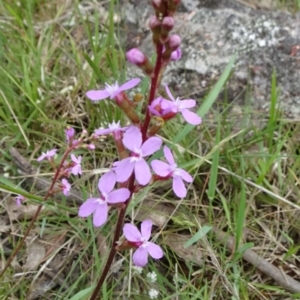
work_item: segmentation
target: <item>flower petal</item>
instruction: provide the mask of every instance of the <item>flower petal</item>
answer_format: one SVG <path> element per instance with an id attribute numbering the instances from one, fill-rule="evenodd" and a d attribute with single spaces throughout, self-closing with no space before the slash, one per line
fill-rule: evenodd
<path id="1" fill-rule="evenodd" d="M 115 190 L 109 193 L 108 197 L 107 198 L 107 202 L 110 203 L 118 203 L 125 202 L 130 196 L 130 191 L 126 188 L 122 188 Z"/>
<path id="2" fill-rule="evenodd" d="M 172 153 L 169 147 L 165 146 L 164 145 L 163 153 L 164 151 L 164 155 L 169 164 L 173 166 L 174 164 L 175 166 L 175 161 Z"/>
<path id="3" fill-rule="evenodd" d="M 158 245 L 154 243 L 150 242 L 149 241 L 147 248 L 147 250 L 150 256 L 155 259 L 159 259 L 163 257 L 163 252 L 162 248 Z"/>
<path id="4" fill-rule="evenodd" d="M 150 239 L 152 228 L 152 224 L 153 224 L 151 220 L 147 219 L 148 220 L 144 220 L 141 224 L 141 234 L 144 239 L 148 241 Z"/>
<path id="5" fill-rule="evenodd" d="M 149 139 L 145 141 L 141 148 L 143 157 L 151 155 L 155 152 L 159 150 L 162 144 L 162 139 L 158 137 L 150 137 Z"/>
<path id="6" fill-rule="evenodd" d="M 187 191 L 185 186 L 181 177 L 177 176 L 174 176 L 172 185 L 174 193 L 180 198 L 182 198 L 186 197 Z"/>
<path id="7" fill-rule="evenodd" d="M 137 227 L 132 224 L 128 223 L 126 223 L 123 227 L 123 233 L 126 239 L 131 242 L 140 242 L 142 237 L 140 232 Z"/>
<path id="8" fill-rule="evenodd" d="M 125 83 L 121 86 L 120 85 L 119 91 L 122 91 L 130 89 L 134 87 L 140 83 L 141 79 L 137 78 L 134 78 Z"/>
<path id="9" fill-rule="evenodd" d="M 119 161 L 118 161 L 114 170 L 116 174 L 116 178 L 117 182 L 125 182 L 131 175 L 134 169 L 135 163 L 136 162 L 131 162 L 131 158 L 129 157 Z"/>
<path id="10" fill-rule="evenodd" d="M 141 185 L 147 185 L 150 181 L 152 176 L 151 173 L 150 168 L 148 164 L 144 159 L 141 159 L 135 163 L 135 165 L 134 170 L 137 182 Z"/>
<path id="11" fill-rule="evenodd" d="M 170 172 L 170 165 L 162 161 L 158 160 L 154 160 L 151 162 L 151 166 L 154 172 L 158 175 L 162 177 L 166 177 Z"/>
<path id="12" fill-rule="evenodd" d="M 192 112 L 187 109 L 185 109 L 181 111 L 183 118 L 189 123 L 193 125 L 199 125 L 202 121 L 202 120 L 196 113 Z"/>
<path id="13" fill-rule="evenodd" d="M 108 208 L 107 203 L 104 202 L 104 203 L 98 205 L 94 213 L 93 220 L 93 224 L 95 227 L 99 227 L 103 225 L 106 221 L 108 216 Z"/>
<path id="14" fill-rule="evenodd" d="M 135 126 L 130 126 L 124 133 L 122 141 L 125 147 L 133 152 L 141 148 L 142 142 L 142 136 L 141 132 L 139 128 Z"/>
<path id="15" fill-rule="evenodd" d="M 37 158 L 38 163 L 39 162 L 46 158 L 46 154 L 44 153 L 43 152 L 41 156 Z"/>
<path id="16" fill-rule="evenodd" d="M 116 182 L 116 176 L 114 172 L 113 171 L 109 171 L 103 175 L 102 176 L 99 180 L 98 184 L 98 188 L 101 194 L 107 194 L 111 192 L 115 186 Z"/>
<path id="17" fill-rule="evenodd" d="M 97 101 L 102 100 L 109 97 L 110 95 L 110 94 L 107 90 L 103 89 L 105 90 L 91 90 L 86 93 L 86 95 L 89 99 L 93 101 Z"/>
<path id="18" fill-rule="evenodd" d="M 133 257 L 133 263 L 137 266 L 143 267 L 147 264 L 148 260 L 148 252 L 146 248 L 140 247 L 134 252 Z"/>
<path id="19" fill-rule="evenodd" d="M 180 103 L 180 109 L 185 109 L 192 108 L 196 106 L 196 101 L 192 99 L 184 99 L 186 100 L 181 100 Z"/>
<path id="20" fill-rule="evenodd" d="M 180 169 L 180 177 L 185 181 L 189 183 L 193 182 L 193 177 L 187 172 L 183 169 Z"/>
<path id="21" fill-rule="evenodd" d="M 105 129 L 101 128 L 97 129 L 93 132 L 97 135 L 106 135 L 111 133 L 113 131 L 109 128 Z"/>
<path id="22" fill-rule="evenodd" d="M 170 99 L 175 102 L 175 99 L 169 89 L 167 85 L 165 85 L 165 89 Z"/>
<path id="23" fill-rule="evenodd" d="M 98 205 L 97 198 L 89 198 L 88 200 L 81 205 L 79 209 L 78 216 L 82 217 L 86 217 L 92 214 L 96 209 Z"/>

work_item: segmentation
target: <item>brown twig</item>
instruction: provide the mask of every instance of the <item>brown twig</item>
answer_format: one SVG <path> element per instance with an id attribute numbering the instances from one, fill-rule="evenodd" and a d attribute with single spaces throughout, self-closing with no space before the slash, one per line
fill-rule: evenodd
<path id="1" fill-rule="evenodd" d="M 292 293 L 300 293 L 300 283 L 292 278 L 288 275 L 272 264 L 268 262 L 251 249 L 248 249 L 243 253 L 242 258 L 254 266 L 263 273 L 270 277 L 274 280 L 282 287 L 288 291 Z M 235 239 L 231 236 L 219 229 L 213 226 L 212 230 L 215 235 L 216 240 L 226 246 L 228 250 L 233 251 L 235 247 Z"/>

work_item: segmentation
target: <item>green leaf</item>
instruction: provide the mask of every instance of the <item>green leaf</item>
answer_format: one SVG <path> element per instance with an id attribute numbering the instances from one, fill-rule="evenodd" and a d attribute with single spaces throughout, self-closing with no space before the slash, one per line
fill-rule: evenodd
<path id="1" fill-rule="evenodd" d="M 90 286 L 92 287 L 87 288 L 83 290 L 82 290 L 76 294 L 71 298 L 68 300 L 85 300 L 81 297 L 86 297 L 87 300 L 87 295 L 88 297 L 93 290 L 94 290 L 95 286 Z"/>
<path id="2" fill-rule="evenodd" d="M 216 84 L 207 97 L 197 112 L 198 115 L 203 118 L 212 106 L 222 89 L 224 85 L 228 79 L 235 61 L 236 57 L 237 56 L 233 56 L 223 73 Z M 195 126 L 188 124 L 173 138 L 173 143 L 179 143 Z"/>
<path id="3" fill-rule="evenodd" d="M 209 232 L 212 228 L 211 226 L 205 225 L 195 234 L 184 244 L 184 248 L 186 248 L 192 245 L 197 242 Z"/>

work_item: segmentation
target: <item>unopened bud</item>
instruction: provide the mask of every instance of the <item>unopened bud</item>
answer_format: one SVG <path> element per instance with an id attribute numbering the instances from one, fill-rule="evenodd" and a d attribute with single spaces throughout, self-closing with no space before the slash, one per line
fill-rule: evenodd
<path id="1" fill-rule="evenodd" d="M 164 17 L 161 24 L 161 30 L 160 39 L 162 43 L 165 43 L 167 41 L 169 33 L 173 28 L 175 23 L 173 18 L 171 17 Z"/>
<path id="2" fill-rule="evenodd" d="M 173 52 L 177 50 L 181 42 L 181 38 L 177 35 L 172 35 L 167 41 L 165 44 L 165 51 L 164 51 L 162 56 L 164 60 L 168 60 L 171 59 L 171 56 Z"/>
<path id="3" fill-rule="evenodd" d="M 149 26 L 153 34 L 153 40 L 154 44 L 156 44 L 158 43 L 160 39 L 161 27 L 161 23 L 156 16 L 152 16 L 150 19 L 149 24 Z"/>
<path id="4" fill-rule="evenodd" d="M 180 36 L 176 35 L 171 35 L 169 39 L 166 46 L 167 47 L 173 50 L 173 51 L 177 49 L 179 46 L 181 42 L 181 40 Z"/>
<path id="5" fill-rule="evenodd" d="M 175 14 L 173 13 L 175 13 L 180 2 L 180 0 L 168 0 L 168 15 L 171 16 Z"/>
<path id="6" fill-rule="evenodd" d="M 182 52 L 180 48 L 178 47 L 176 50 L 171 53 L 170 60 L 172 61 L 176 61 L 180 59 L 182 55 Z"/>
<path id="7" fill-rule="evenodd" d="M 159 9 L 162 4 L 162 0 L 152 0 L 151 2 L 153 6 L 155 9 Z"/>
<path id="8" fill-rule="evenodd" d="M 141 65 L 146 63 L 147 59 L 147 58 L 138 48 L 134 48 L 130 50 L 126 53 L 126 56 L 127 60 L 133 64 L 140 66 Z"/>
<path id="9" fill-rule="evenodd" d="M 162 21 L 162 23 L 161 23 L 163 28 L 170 31 L 171 30 L 173 29 L 175 22 L 173 18 L 171 17 L 167 17 L 169 16 L 165 17 L 164 17 Z"/>
<path id="10" fill-rule="evenodd" d="M 140 93 L 138 93 L 134 95 L 133 100 L 133 101 L 137 103 L 141 101 L 142 101 L 142 100 L 144 97 L 144 95 Z"/>
<path id="11" fill-rule="evenodd" d="M 66 138 L 68 143 L 72 143 L 75 133 L 75 132 L 74 128 L 68 126 L 65 130 Z"/>
<path id="12" fill-rule="evenodd" d="M 128 61 L 136 65 L 143 70 L 145 74 L 151 77 L 153 73 L 154 69 L 148 58 L 138 49 L 137 48 L 133 48 L 126 53 L 126 58 L 127 56 Z"/>

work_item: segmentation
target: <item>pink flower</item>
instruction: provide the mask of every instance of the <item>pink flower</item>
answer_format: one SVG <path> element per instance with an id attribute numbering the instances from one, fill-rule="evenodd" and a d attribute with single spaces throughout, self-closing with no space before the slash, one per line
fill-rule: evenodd
<path id="1" fill-rule="evenodd" d="M 165 88 L 168 95 L 171 100 L 170 102 L 173 104 L 173 111 L 180 112 L 185 120 L 189 123 L 195 125 L 196 125 L 200 124 L 202 120 L 201 119 L 198 115 L 190 111 L 189 108 L 191 108 L 195 106 L 196 105 L 196 101 L 192 99 L 188 99 L 180 100 L 177 96 L 176 100 L 171 93 L 167 85 L 166 84 Z M 167 106 L 167 103 L 163 104 Z"/>
<path id="2" fill-rule="evenodd" d="M 151 155 L 155 152 L 159 150 L 162 144 L 162 140 L 157 137 L 151 137 L 143 143 L 142 140 L 142 135 L 140 129 L 134 126 L 130 126 L 124 134 L 123 141 L 124 146 L 131 151 L 132 151 L 131 156 L 115 163 L 114 165 L 118 183 L 119 182 L 125 182 L 131 175 L 133 171 L 134 171 L 137 182 L 141 185 L 146 185 L 150 182 L 152 175 L 149 166 L 144 157 Z"/>
<path id="3" fill-rule="evenodd" d="M 151 113 L 153 115 L 162 117 L 164 120 L 167 119 L 169 119 L 175 116 L 177 112 L 176 109 L 171 101 L 167 100 L 162 97 L 157 97 L 159 98 L 154 99 L 150 106 L 148 106 L 149 110 Z"/>
<path id="4" fill-rule="evenodd" d="M 118 83 L 116 81 L 115 84 L 110 85 L 106 83 L 105 85 L 105 89 L 101 90 L 92 90 L 87 92 L 86 95 L 90 100 L 95 101 L 99 101 L 109 97 L 110 99 L 114 99 L 115 98 L 121 93 L 124 91 L 132 88 L 139 84 L 141 80 L 139 78 L 135 78 L 130 80 L 121 86 L 119 87 Z"/>
<path id="5" fill-rule="evenodd" d="M 57 151 L 57 149 L 51 149 L 53 150 L 49 150 L 44 153 L 43 151 L 42 154 L 37 160 L 37 161 L 41 161 L 45 159 L 47 159 L 49 161 L 51 160 L 54 155 L 55 157 L 55 155 Z"/>
<path id="6" fill-rule="evenodd" d="M 94 144 L 90 143 L 91 144 L 87 144 L 87 149 L 91 150 L 95 150 L 96 148 L 96 146 Z"/>
<path id="7" fill-rule="evenodd" d="M 191 175 L 184 170 L 180 168 L 178 168 L 171 151 L 167 146 L 164 146 L 164 149 L 163 149 L 165 157 L 168 162 L 168 163 L 158 160 L 154 160 L 151 162 L 151 166 L 155 173 L 160 176 L 163 177 L 171 177 L 173 178 L 173 182 L 172 186 L 174 192 L 178 197 L 183 198 L 186 196 L 187 192 L 186 188 L 184 184 L 183 180 L 189 183 L 193 181 L 193 179 Z"/>
<path id="8" fill-rule="evenodd" d="M 21 204 L 21 202 L 22 202 L 26 199 L 23 195 L 19 195 L 15 197 L 17 207 L 18 206 L 22 205 Z"/>
<path id="9" fill-rule="evenodd" d="M 73 165 L 70 169 L 71 173 L 74 175 L 82 174 L 81 165 L 82 156 L 78 156 L 78 158 L 73 154 L 71 154 L 71 160 L 73 161 Z"/>
<path id="10" fill-rule="evenodd" d="M 71 184 L 64 178 L 63 180 L 62 178 L 62 190 L 64 195 L 67 196 L 68 196 L 69 192 L 71 188 Z"/>
<path id="11" fill-rule="evenodd" d="M 106 129 L 100 128 L 95 130 L 95 135 L 97 136 L 110 134 L 112 133 L 116 139 L 120 139 L 121 137 L 121 133 L 125 131 L 127 128 L 128 127 L 121 128 L 120 123 L 120 121 L 117 122 L 117 124 L 114 120 L 111 124 L 108 124 L 108 128 Z"/>
<path id="12" fill-rule="evenodd" d="M 66 138 L 68 143 L 73 140 L 75 133 L 75 132 L 74 128 L 70 127 L 67 127 L 67 129 L 65 129 Z"/>
<path id="13" fill-rule="evenodd" d="M 137 248 L 133 255 L 133 263 L 138 266 L 142 267 L 146 265 L 148 261 L 148 255 L 155 259 L 159 259 L 163 257 L 163 251 L 160 246 L 152 242 L 149 242 L 150 236 L 151 236 L 152 222 L 151 220 L 146 220 L 141 223 L 141 233 L 137 227 L 131 224 L 125 224 L 123 228 L 123 232 L 125 237 L 131 244 Z"/>
<path id="14" fill-rule="evenodd" d="M 122 188 L 112 191 L 116 183 L 116 175 L 111 171 L 104 174 L 100 179 L 98 184 L 98 188 L 100 193 L 100 197 L 96 198 L 90 198 L 84 203 L 80 206 L 78 215 L 81 217 L 86 217 L 93 214 L 93 223 L 95 227 L 99 227 L 103 225 L 106 221 L 108 216 L 108 208 L 109 204 L 121 203 L 126 201 L 130 196 L 130 191 L 126 188 Z"/>

